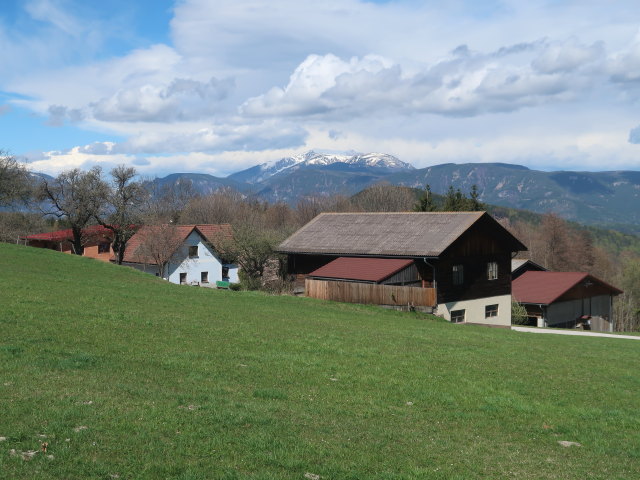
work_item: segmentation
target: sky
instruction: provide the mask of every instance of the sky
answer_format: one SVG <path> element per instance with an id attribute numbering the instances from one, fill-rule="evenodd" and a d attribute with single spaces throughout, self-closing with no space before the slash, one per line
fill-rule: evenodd
<path id="1" fill-rule="evenodd" d="M 0 149 L 28 163 L 30 170 L 55 175 L 67 169 L 132 165 L 144 176 L 161 176 L 175 172 L 201 172 L 223 177 L 254 165 L 313 150 L 321 152 L 386 152 L 419 168 L 445 163 L 490 162 L 514 163 L 541 170 L 640 170 L 640 11 L 636 1 L 544 0 L 368 0 L 174 0 L 1 0 L 0 5 Z"/>

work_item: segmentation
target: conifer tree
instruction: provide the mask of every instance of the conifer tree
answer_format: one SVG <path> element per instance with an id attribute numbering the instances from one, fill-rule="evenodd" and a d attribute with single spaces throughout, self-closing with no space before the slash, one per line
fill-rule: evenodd
<path id="1" fill-rule="evenodd" d="M 425 187 L 424 192 L 422 196 L 414 207 L 414 211 L 419 212 L 432 212 L 437 210 L 437 208 L 433 201 L 433 197 L 429 183 Z"/>

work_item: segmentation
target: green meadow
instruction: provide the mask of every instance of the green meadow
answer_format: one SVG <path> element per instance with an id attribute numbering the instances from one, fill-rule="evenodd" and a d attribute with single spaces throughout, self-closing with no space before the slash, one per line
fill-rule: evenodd
<path id="1" fill-rule="evenodd" d="M 174 285 L 127 268 L 44 250 L 0 244 L 0 478 L 7 479 L 496 479 L 640 479 L 640 343 L 634 340 L 536 335 L 475 326 L 453 325 L 428 315 L 251 292 L 222 291 Z"/>

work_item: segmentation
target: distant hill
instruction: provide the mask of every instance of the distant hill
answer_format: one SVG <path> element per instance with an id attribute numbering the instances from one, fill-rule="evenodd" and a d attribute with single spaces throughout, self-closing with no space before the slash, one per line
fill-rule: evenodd
<path id="1" fill-rule="evenodd" d="M 640 232 L 640 172 L 630 171 L 608 172 L 543 172 L 516 165 L 489 164 L 444 164 L 417 170 L 410 173 L 398 173 L 385 178 L 389 183 L 420 188 L 429 183 L 434 193 L 444 193 L 450 185 L 468 192 L 473 184 L 478 185 L 481 200 L 486 203 L 541 213 L 552 211 L 567 219 L 586 224 L 621 228 L 630 232 Z"/>
<path id="2" fill-rule="evenodd" d="M 565 171 L 549 172 L 533 170 L 523 166 L 500 163 L 445 164 L 419 169 L 390 155 L 377 153 L 346 155 L 330 155 L 311 152 L 254 166 L 224 178 L 203 174 L 174 174 L 155 180 L 160 185 L 172 184 L 188 178 L 199 193 L 206 194 L 227 186 L 269 202 L 279 201 L 294 204 L 302 197 L 309 196 L 352 195 L 371 185 L 384 182 L 394 185 L 422 188 L 429 183 L 433 193 L 444 194 L 450 185 L 468 193 L 474 184 L 478 186 L 481 201 L 497 206 L 527 210 L 540 213 L 554 212 L 566 219 L 589 225 L 596 225 L 640 235 L 640 171 L 580 172 Z"/>

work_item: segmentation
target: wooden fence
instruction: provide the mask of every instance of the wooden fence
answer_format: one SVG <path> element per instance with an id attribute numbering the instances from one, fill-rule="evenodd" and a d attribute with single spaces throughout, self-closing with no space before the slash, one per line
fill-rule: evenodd
<path id="1" fill-rule="evenodd" d="M 436 288 L 424 288 L 382 285 L 352 282 L 330 281 L 305 279 L 305 295 L 314 298 L 351 303 L 404 306 L 408 305 L 431 307 L 436 306 Z"/>

